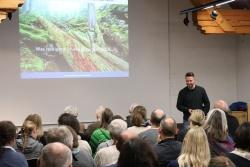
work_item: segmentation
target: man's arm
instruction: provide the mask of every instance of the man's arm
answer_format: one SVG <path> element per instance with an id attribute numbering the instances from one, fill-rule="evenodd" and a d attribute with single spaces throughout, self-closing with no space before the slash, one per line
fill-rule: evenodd
<path id="1" fill-rule="evenodd" d="M 189 112 L 187 107 L 183 105 L 185 104 L 183 104 L 184 102 L 184 96 L 182 92 L 180 91 L 178 95 L 177 101 L 177 105 L 176 106 L 178 110 L 184 113 L 185 112 Z"/>
<path id="2" fill-rule="evenodd" d="M 206 92 L 204 88 L 203 90 L 203 94 L 202 99 L 203 97 L 204 111 L 206 115 L 209 111 L 210 109 L 210 102 Z"/>

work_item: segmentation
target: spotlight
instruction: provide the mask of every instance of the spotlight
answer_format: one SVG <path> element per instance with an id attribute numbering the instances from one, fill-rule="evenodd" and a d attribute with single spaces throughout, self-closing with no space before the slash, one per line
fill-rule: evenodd
<path id="1" fill-rule="evenodd" d="M 8 15 L 7 16 L 10 21 L 12 18 L 12 13 L 8 13 Z"/>
<path id="2" fill-rule="evenodd" d="M 189 22 L 188 15 L 188 13 L 186 13 L 186 16 L 183 21 L 186 26 L 188 26 Z"/>
<path id="3" fill-rule="evenodd" d="M 210 15 L 210 16 L 213 20 L 217 20 L 216 19 L 218 15 L 218 12 L 214 9 L 214 11 L 213 9 Z"/>

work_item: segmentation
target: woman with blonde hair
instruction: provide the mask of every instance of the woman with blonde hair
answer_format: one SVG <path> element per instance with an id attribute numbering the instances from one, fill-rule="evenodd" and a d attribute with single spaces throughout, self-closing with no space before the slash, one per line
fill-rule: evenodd
<path id="1" fill-rule="evenodd" d="M 213 156 L 217 156 L 224 155 L 234 150 L 234 145 L 235 145 L 233 140 L 228 134 L 228 129 L 226 116 L 224 111 L 220 110 L 222 109 L 215 108 L 215 109 L 210 110 L 207 116 L 204 126 L 205 131 L 206 131 L 210 147 L 212 157 Z"/>
<path id="2" fill-rule="evenodd" d="M 25 121 L 31 121 L 36 125 L 37 133 L 37 138 L 40 139 L 43 135 L 44 131 L 43 133 L 42 122 L 42 120 L 40 115 L 38 114 L 31 114 L 27 116 L 24 122 L 25 124 Z"/>
<path id="3" fill-rule="evenodd" d="M 177 139 L 178 140 L 182 142 L 187 132 L 191 127 L 196 126 L 203 126 L 205 121 L 205 115 L 203 111 L 199 109 L 194 109 L 196 110 L 192 110 L 191 113 L 191 114 L 188 120 L 189 122 L 189 126 L 186 130 L 182 131 L 178 134 Z"/>
<path id="4" fill-rule="evenodd" d="M 35 166 L 36 164 L 36 162 L 40 154 L 43 147 L 43 143 L 42 145 L 37 139 L 38 135 L 37 127 L 35 123 L 31 121 L 28 120 L 24 122 L 20 135 L 21 135 L 20 138 L 16 139 L 16 146 L 18 151 L 22 152 L 27 160 L 28 161 L 29 167 Z"/>
<path id="5" fill-rule="evenodd" d="M 210 151 L 208 142 L 206 134 L 203 128 L 202 127 L 194 126 L 187 133 L 184 139 L 180 156 L 179 155 L 178 160 L 172 161 L 169 163 L 168 167 L 208 167 L 208 166 L 210 159 Z"/>

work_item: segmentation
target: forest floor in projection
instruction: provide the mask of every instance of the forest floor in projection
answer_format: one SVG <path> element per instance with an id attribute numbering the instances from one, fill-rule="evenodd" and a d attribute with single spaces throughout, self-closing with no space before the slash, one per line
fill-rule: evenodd
<path id="1" fill-rule="evenodd" d="M 28 72 L 90 72 L 129 71 L 128 58 L 128 27 L 127 6 L 123 5 L 110 5 L 102 7 L 102 9 L 96 10 L 96 22 L 90 28 L 88 15 L 84 17 L 71 17 L 63 18 L 47 15 L 38 15 L 40 13 L 23 11 L 20 12 L 20 43 L 21 65 L 21 72 Z"/>

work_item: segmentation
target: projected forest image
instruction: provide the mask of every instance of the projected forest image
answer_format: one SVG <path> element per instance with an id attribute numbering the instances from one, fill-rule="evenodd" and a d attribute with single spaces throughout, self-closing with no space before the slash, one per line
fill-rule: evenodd
<path id="1" fill-rule="evenodd" d="M 21 72 L 102 72 L 129 71 L 128 56 L 128 8 L 127 1 L 121 0 L 65 0 L 25 0 L 24 6 L 20 9 L 19 16 L 20 43 L 21 65 Z"/>

